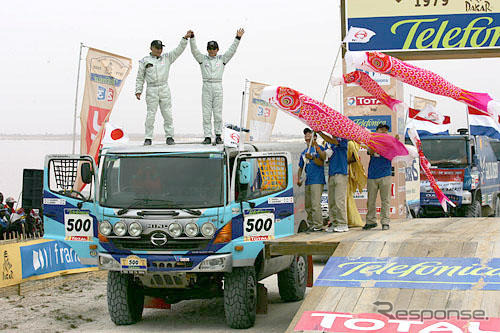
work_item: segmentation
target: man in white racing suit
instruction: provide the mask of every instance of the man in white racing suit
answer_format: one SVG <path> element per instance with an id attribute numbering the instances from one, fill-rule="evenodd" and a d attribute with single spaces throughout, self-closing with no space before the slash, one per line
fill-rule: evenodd
<path id="1" fill-rule="evenodd" d="M 151 145 L 153 137 L 154 123 L 156 113 L 159 105 L 164 121 L 164 129 L 166 137 L 166 143 L 172 145 L 175 143 L 173 137 L 174 132 L 171 108 L 171 95 L 168 83 L 169 72 L 171 64 L 182 54 L 187 45 L 187 40 L 191 35 L 193 31 L 189 30 L 175 49 L 162 55 L 164 44 L 159 40 L 155 40 L 151 42 L 151 53 L 139 61 L 139 66 L 136 81 L 136 85 L 135 94 L 137 99 L 140 100 L 143 90 L 144 80 L 147 84 L 146 93 L 147 114 L 145 124 L 145 138 L 144 145 Z"/>
<path id="2" fill-rule="evenodd" d="M 208 41 L 207 48 L 208 55 L 204 55 L 198 50 L 193 32 L 191 35 L 190 43 L 191 51 L 195 59 L 200 65 L 203 80 L 202 95 L 202 106 L 203 128 L 205 138 L 202 144 L 210 144 L 212 133 L 212 113 L 214 120 L 214 130 L 216 137 L 216 143 L 221 145 L 222 141 L 221 135 L 222 133 L 222 117 L 223 95 L 222 78 L 225 66 L 234 55 L 239 44 L 240 40 L 244 33 L 244 29 L 238 29 L 235 39 L 229 49 L 222 55 L 217 55 L 219 48 L 216 41 Z"/>

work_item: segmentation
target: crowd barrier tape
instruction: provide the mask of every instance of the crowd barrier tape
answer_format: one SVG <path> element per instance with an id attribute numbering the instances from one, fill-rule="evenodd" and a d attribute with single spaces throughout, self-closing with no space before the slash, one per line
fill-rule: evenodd
<path id="1" fill-rule="evenodd" d="M 62 275 L 94 271 L 98 270 L 98 267 L 94 266 L 83 265 L 73 249 L 64 243 L 56 240 L 39 239 L 25 242 L 12 243 L 6 244 L 0 244 L 0 255 L 1 271 L 0 288 L 19 284 L 26 281 L 39 280 Z"/>

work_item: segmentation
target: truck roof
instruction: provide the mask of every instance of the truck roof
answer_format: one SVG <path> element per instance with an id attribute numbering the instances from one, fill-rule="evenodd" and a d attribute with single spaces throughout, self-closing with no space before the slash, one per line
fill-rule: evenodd
<path id="1" fill-rule="evenodd" d="M 216 145 L 208 145 L 197 143 L 176 143 L 175 145 L 157 144 L 148 146 L 138 145 L 128 145 L 112 147 L 103 149 L 103 154 L 117 154 L 140 153 L 173 153 L 190 152 L 211 153 L 223 152 L 224 150 L 233 151 L 237 151 L 237 148 L 226 147 L 222 144 Z M 255 151 L 254 146 L 245 143 L 245 151 Z"/>

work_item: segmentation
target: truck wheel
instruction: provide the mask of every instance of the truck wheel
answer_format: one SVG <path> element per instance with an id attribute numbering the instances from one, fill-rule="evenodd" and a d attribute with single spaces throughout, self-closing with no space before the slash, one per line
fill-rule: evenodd
<path id="1" fill-rule="evenodd" d="M 477 200 L 476 200 L 466 207 L 466 211 L 465 216 L 468 217 L 481 217 L 481 205 L 479 201 Z"/>
<path id="2" fill-rule="evenodd" d="M 257 292 L 257 281 L 254 267 L 234 267 L 232 273 L 225 274 L 224 281 L 224 307 L 226 322 L 231 328 L 242 329 L 249 328 L 254 325 L 256 316 Z"/>
<path id="3" fill-rule="evenodd" d="M 497 217 L 500 217 L 500 197 L 498 198 L 497 198 L 495 206 L 495 215 L 493 216 Z"/>
<path id="4" fill-rule="evenodd" d="M 305 294 L 306 287 L 307 281 L 307 261 L 305 256 L 296 256 L 293 261 L 289 268 L 285 270 L 278 273 L 278 283 L 279 293 L 282 300 L 287 302 L 294 301 L 298 301 L 303 299 Z"/>
<path id="5" fill-rule="evenodd" d="M 128 325 L 133 324 L 141 320 L 144 306 L 144 295 L 141 287 L 134 282 L 133 275 L 125 274 L 115 271 L 109 271 L 107 285 L 107 293 L 108 311 L 113 322 L 117 325 Z"/>

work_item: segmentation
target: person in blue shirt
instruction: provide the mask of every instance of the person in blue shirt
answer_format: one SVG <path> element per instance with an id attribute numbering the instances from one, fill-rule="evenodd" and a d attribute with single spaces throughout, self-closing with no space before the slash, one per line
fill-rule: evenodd
<path id="1" fill-rule="evenodd" d="M 390 212 L 390 190 L 392 181 L 391 177 L 392 173 L 391 161 L 381 156 L 369 148 L 368 153 L 370 156 L 370 160 L 368 170 L 367 190 L 368 195 L 366 223 L 363 229 L 368 230 L 377 226 L 376 207 L 377 194 L 380 191 L 381 204 L 380 221 L 382 225 L 382 230 L 388 230 L 390 220 L 389 216 Z M 389 131 L 389 127 L 387 124 L 381 123 L 376 128 L 376 133 L 383 133 L 387 134 Z"/>
<path id="2" fill-rule="evenodd" d="M 347 207 L 348 164 L 347 154 L 348 144 L 348 140 L 341 138 L 337 138 L 331 137 L 319 131 L 320 136 L 327 142 L 326 151 L 326 156 L 329 160 L 328 181 L 328 199 L 330 223 L 331 223 L 326 232 L 348 232 Z"/>
<path id="3" fill-rule="evenodd" d="M 297 185 L 301 187 L 303 182 L 301 178 L 304 167 L 306 175 L 305 184 L 305 209 L 307 213 L 307 220 L 309 227 L 309 231 L 323 231 L 323 222 L 321 210 L 321 197 L 325 183 L 324 166 L 325 153 L 323 147 L 316 142 L 317 135 L 312 133 L 312 129 L 306 128 L 303 130 L 305 142 L 308 147 L 301 153 L 299 165 Z"/>

